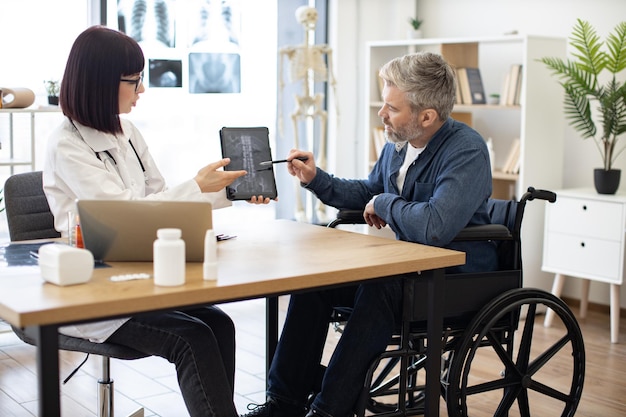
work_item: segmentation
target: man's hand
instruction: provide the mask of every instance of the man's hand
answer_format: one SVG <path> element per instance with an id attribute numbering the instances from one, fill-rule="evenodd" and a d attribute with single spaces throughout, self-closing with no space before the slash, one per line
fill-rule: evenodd
<path id="1" fill-rule="evenodd" d="M 286 159 L 289 161 L 287 165 L 288 172 L 293 176 L 297 177 L 302 183 L 308 184 L 313 180 L 317 172 L 313 153 L 292 149 Z M 306 157 L 307 161 L 303 161 L 296 159 L 294 159 L 298 157 Z"/>
<path id="2" fill-rule="evenodd" d="M 377 197 L 375 195 L 367 204 L 364 210 L 363 215 L 365 222 L 370 226 L 380 229 L 386 226 L 386 222 L 381 218 L 377 215 L 374 209 L 374 201 Z"/>

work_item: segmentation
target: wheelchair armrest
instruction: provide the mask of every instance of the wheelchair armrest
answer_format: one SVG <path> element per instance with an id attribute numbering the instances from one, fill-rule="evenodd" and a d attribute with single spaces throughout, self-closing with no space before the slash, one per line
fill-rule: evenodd
<path id="1" fill-rule="evenodd" d="M 337 218 L 346 221 L 353 221 L 356 223 L 365 223 L 363 216 L 363 210 L 351 209 L 341 209 L 337 214 Z"/>
<path id="2" fill-rule="evenodd" d="M 345 224 L 365 224 L 365 221 L 363 217 L 363 210 L 351 209 L 340 209 L 337 214 L 335 219 L 331 221 L 328 225 L 328 227 L 333 228 L 338 225 Z"/>
<path id="3" fill-rule="evenodd" d="M 483 225 L 469 226 L 461 230 L 457 236 L 452 241 L 475 241 L 498 240 L 509 240 L 513 238 L 509 230 L 506 226 L 499 224 L 489 224 Z"/>
<path id="4" fill-rule="evenodd" d="M 469 226 L 461 230 L 461 231 L 452 241 L 474 241 L 497 240 L 508 240 L 512 238 L 512 235 L 506 226 L 498 224 L 490 224 L 486 225 Z M 363 224 L 365 223 L 362 210 L 348 209 L 340 209 L 337 214 L 336 219 L 331 222 L 327 227 L 334 227 L 340 224 Z"/>

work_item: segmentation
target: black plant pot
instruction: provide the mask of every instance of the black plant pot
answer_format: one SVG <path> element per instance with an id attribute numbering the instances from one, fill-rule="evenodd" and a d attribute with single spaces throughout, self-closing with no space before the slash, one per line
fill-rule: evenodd
<path id="1" fill-rule="evenodd" d="M 621 170 L 615 169 L 605 170 L 601 168 L 596 168 L 598 169 L 594 169 L 594 183 L 596 190 L 599 194 L 615 194 L 619 186 L 620 180 Z"/>
<path id="2" fill-rule="evenodd" d="M 58 105 L 59 103 L 59 97 L 57 96 L 48 96 L 48 101 L 49 105 Z"/>

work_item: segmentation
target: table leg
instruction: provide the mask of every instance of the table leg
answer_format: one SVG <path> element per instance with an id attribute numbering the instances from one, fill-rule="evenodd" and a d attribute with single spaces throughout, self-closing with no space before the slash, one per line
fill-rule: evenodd
<path id="1" fill-rule="evenodd" d="M 39 396 L 38 404 L 39 416 L 54 417 L 60 417 L 60 392 L 59 383 L 58 340 L 58 327 L 53 325 L 51 326 L 38 326 L 26 329 L 26 330 L 36 342 L 37 349 L 36 353 L 37 365 L 38 392 Z"/>
<path id="2" fill-rule="evenodd" d="M 443 303 L 440 301 L 444 299 L 445 294 L 444 269 L 438 269 L 425 274 L 428 276 L 428 299 L 427 322 L 427 351 L 425 399 L 425 415 L 431 417 L 439 417 L 440 391 L 441 357 L 443 346 L 442 338 L 443 322 Z"/>
<path id="3" fill-rule="evenodd" d="M 278 341 L 278 313 L 279 307 L 278 296 L 266 297 L 266 383 L 267 383 L 272 359 L 274 355 Z"/>

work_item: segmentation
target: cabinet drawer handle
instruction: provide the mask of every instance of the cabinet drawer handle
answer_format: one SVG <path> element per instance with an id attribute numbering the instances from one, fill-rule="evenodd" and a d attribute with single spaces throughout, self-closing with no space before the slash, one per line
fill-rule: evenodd
<path id="1" fill-rule="evenodd" d="M 580 245 L 580 246 L 584 248 L 585 246 L 585 242 L 581 242 Z"/>
<path id="2" fill-rule="evenodd" d="M 587 206 L 585 205 L 582 206 L 583 211 L 586 211 L 587 210 Z"/>

